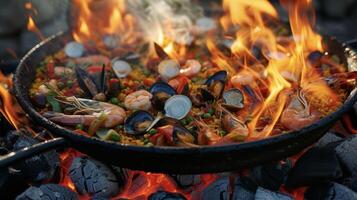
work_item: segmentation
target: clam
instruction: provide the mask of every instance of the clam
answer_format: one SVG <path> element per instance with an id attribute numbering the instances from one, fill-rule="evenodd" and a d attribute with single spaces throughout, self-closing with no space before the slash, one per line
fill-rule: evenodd
<path id="1" fill-rule="evenodd" d="M 186 96 L 182 95 L 174 95 L 167 100 L 164 107 L 166 117 L 174 118 L 180 120 L 187 116 L 187 115 L 190 111 L 192 107 L 192 103 L 190 99 Z"/>
<path id="2" fill-rule="evenodd" d="M 174 59 L 169 59 L 161 61 L 159 65 L 158 66 L 158 71 L 161 77 L 164 79 L 168 80 L 175 77 L 180 74 L 180 65 L 178 61 Z"/>
<path id="3" fill-rule="evenodd" d="M 224 101 L 223 107 L 224 106 L 229 109 L 239 109 L 244 107 L 244 97 L 242 93 L 239 89 L 232 89 L 225 91 L 222 96 Z"/>
<path id="4" fill-rule="evenodd" d="M 124 78 L 128 76 L 132 71 L 132 68 L 130 64 L 125 61 L 121 60 L 114 60 L 112 63 L 112 68 L 115 74 L 118 78 Z"/>
<path id="5" fill-rule="evenodd" d="M 221 96 L 225 86 L 225 84 L 227 80 L 227 72 L 225 71 L 219 71 L 210 77 L 206 80 L 205 85 L 208 87 L 206 88 L 201 89 L 201 93 L 204 99 L 208 101 L 212 101 L 219 98 Z"/>
<path id="6" fill-rule="evenodd" d="M 133 113 L 129 116 L 126 119 L 124 123 L 124 130 L 127 134 L 134 135 L 139 135 L 144 134 L 151 125 L 155 119 L 149 112 L 141 110 L 140 110 Z"/>
<path id="7" fill-rule="evenodd" d="M 67 43 L 65 46 L 64 51 L 67 56 L 72 58 L 76 58 L 80 57 L 84 54 L 84 50 L 85 50 L 83 45 L 80 43 L 74 41 Z"/>
<path id="8" fill-rule="evenodd" d="M 196 22 L 196 27 L 198 32 L 201 33 L 207 32 L 215 29 L 217 26 L 214 20 L 211 19 L 213 18 L 204 17 L 199 18 Z"/>
<path id="9" fill-rule="evenodd" d="M 176 95 L 176 90 L 173 88 L 168 84 L 164 82 L 158 82 L 154 84 L 153 84 L 149 90 L 149 92 L 153 95 L 152 102 L 153 105 L 155 109 L 159 110 L 163 110 L 164 108 L 165 103 L 171 96 Z"/>

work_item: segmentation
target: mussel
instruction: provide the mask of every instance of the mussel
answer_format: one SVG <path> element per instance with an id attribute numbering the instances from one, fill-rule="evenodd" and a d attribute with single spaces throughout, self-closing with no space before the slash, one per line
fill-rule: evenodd
<path id="1" fill-rule="evenodd" d="M 203 97 L 206 101 L 213 101 L 216 99 L 220 98 L 224 89 L 227 79 L 228 74 L 227 73 L 226 71 L 219 71 L 210 77 L 206 80 L 205 84 L 207 87 L 208 88 L 203 88 L 201 89 L 201 93 Z"/>
<path id="2" fill-rule="evenodd" d="M 223 95 L 222 95 L 224 103 L 222 105 L 229 109 L 236 110 L 236 109 L 240 109 L 244 107 L 244 97 L 242 92 L 238 89 L 236 89 L 235 88 L 223 92 Z"/>
<path id="3" fill-rule="evenodd" d="M 140 111 L 136 111 L 126 118 L 125 122 L 124 123 L 124 129 L 127 134 L 134 135 L 139 135 L 144 134 L 151 125 L 155 119 L 150 113 L 142 110 L 138 110 Z"/>
<path id="4" fill-rule="evenodd" d="M 196 142 L 196 138 L 194 133 L 193 133 L 182 125 L 180 121 L 169 117 L 165 117 L 161 119 L 156 123 L 155 128 L 158 128 L 167 126 L 171 126 L 173 127 L 172 140 L 175 143 L 183 143 L 187 145 L 188 143 L 193 144 Z"/>
<path id="5" fill-rule="evenodd" d="M 99 80 L 95 81 L 95 77 L 91 76 L 87 71 L 79 67 L 75 67 L 75 72 L 77 77 L 77 81 L 79 85 L 79 86 L 83 91 L 85 95 L 86 98 L 92 98 L 99 101 L 105 101 L 106 97 L 105 95 L 106 85 L 106 76 L 105 67 L 104 65 L 99 76 Z"/>
<path id="6" fill-rule="evenodd" d="M 192 103 L 190 99 L 186 96 L 182 95 L 174 95 L 167 100 L 164 107 L 165 113 L 166 116 L 180 120 L 186 117 L 187 115 L 190 111 L 192 107 Z"/>
<path id="7" fill-rule="evenodd" d="M 154 84 L 153 84 L 149 90 L 149 92 L 153 95 L 152 102 L 154 108 L 158 110 L 163 110 L 165 105 L 165 102 L 172 96 L 177 94 L 175 89 L 173 88 L 168 84 L 164 82 L 158 82 Z"/>

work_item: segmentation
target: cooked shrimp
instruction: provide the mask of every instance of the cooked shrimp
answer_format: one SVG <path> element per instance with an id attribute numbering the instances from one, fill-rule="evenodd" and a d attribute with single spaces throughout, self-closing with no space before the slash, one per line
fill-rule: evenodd
<path id="1" fill-rule="evenodd" d="M 201 64 L 196 60 L 187 60 L 185 64 L 184 69 L 183 67 L 180 71 L 180 75 L 181 74 L 185 76 L 189 76 L 187 77 L 193 76 L 199 73 L 201 69 Z"/>
<path id="2" fill-rule="evenodd" d="M 201 145 L 211 145 L 216 143 L 222 138 L 214 132 L 207 124 L 202 121 L 198 121 L 198 119 L 195 123 L 198 126 L 199 130 L 197 138 L 198 136 L 198 144 Z"/>
<path id="3" fill-rule="evenodd" d="M 235 75 L 231 78 L 231 82 L 233 86 L 237 88 L 241 86 L 242 85 L 249 85 L 254 82 L 254 76 L 250 73 L 247 71 L 243 71 Z"/>
<path id="4" fill-rule="evenodd" d="M 84 99 L 73 97 L 65 97 L 62 99 L 58 99 L 59 102 L 75 107 L 77 110 L 73 115 L 69 115 L 61 113 L 52 112 L 48 112 L 44 113 L 45 117 L 52 121 L 63 125 L 72 126 L 79 124 L 83 124 L 85 126 L 89 126 L 97 119 L 101 116 L 106 116 L 101 126 L 107 128 L 111 128 L 123 123 L 126 116 L 126 113 L 124 109 L 118 106 L 111 104 L 103 102 L 96 101 L 94 100 Z"/>
<path id="5" fill-rule="evenodd" d="M 299 90 L 298 94 L 293 97 L 290 102 L 286 109 L 283 112 L 281 116 L 280 121 L 282 125 L 291 130 L 297 130 L 302 128 L 313 123 L 319 119 L 320 118 L 320 114 L 316 111 L 311 111 L 310 106 L 301 90 L 300 92 Z"/>
<path id="6" fill-rule="evenodd" d="M 145 90 L 140 90 L 130 94 L 125 98 L 124 103 L 125 107 L 131 110 L 149 110 L 151 107 L 151 100 L 153 96 L 152 94 Z"/>

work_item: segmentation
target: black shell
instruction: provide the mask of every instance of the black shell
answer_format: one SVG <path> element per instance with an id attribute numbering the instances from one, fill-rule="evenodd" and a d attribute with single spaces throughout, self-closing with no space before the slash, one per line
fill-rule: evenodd
<path id="1" fill-rule="evenodd" d="M 166 100 L 170 98 L 172 96 L 177 94 L 176 90 L 173 88 L 168 84 L 164 82 L 158 82 L 154 84 L 153 84 L 149 90 L 149 91 L 153 96 L 152 100 L 151 100 L 153 105 L 155 109 L 159 110 L 163 110 Z"/>
<path id="2" fill-rule="evenodd" d="M 216 81 L 220 81 L 226 83 L 228 75 L 227 71 L 221 70 L 223 71 L 219 71 L 214 74 L 208 78 L 205 82 L 205 85 L 209 86 L 210 85 L 214 82 Z"/>
<path id="3" fill-rule="evenodd" d="M 164 126 L 169 125 L 170 125 L 174 127 L 173 137 L 174 141 L 178 141 L 177 134 L 187 134 L 192 136 L 197 140 L 196 136 L 194 135 L 197 135 L 186 128 L 186 127 L 182 125 L 180 121 L 176 119 L 168 117 L 164 117 L 157 122 L 154 127 L 156 127 L 155 128 Z"/>
<path id="4" fill-rule="evenodd" d="M 87 71 L 79 67 L 77 67 L 76 66 L 75 71 L 77 77 L 77 81 L 79 85 L 79 86 L 83 91 L 84 92 L 86 97 L 91 98 L 95 96 L 95 95 L 99 93 L 99 91 L 95 82 L 91 76 L 89 75 Z"/>
<path id="5" fill-rule="evenodd" d="M 140 135 L 145 133 L 147 131 L 145 130 L 137 130 L 136 125 L 137 125 L 142 122 L 149 121 L 153 122 L 155 118 L 149 112 L 141 110 L 137 111 L 136 111 L 126 118 L 124 124 L 124 130 L 127 134 L 134 135 Z"/>

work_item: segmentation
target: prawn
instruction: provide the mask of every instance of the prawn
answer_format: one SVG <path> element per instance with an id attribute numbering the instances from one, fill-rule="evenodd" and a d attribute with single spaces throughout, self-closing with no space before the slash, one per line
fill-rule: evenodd
<path id="1" fill-rule="evenodd" d="M 148 110 L 152 107 L 151 102 L 151 100 L 153 96 L 151 93 L 145 90 L 138 90 L 140 91 L 136 91 L 126 96 L 124 103 L 125 107 L 131 110 Z"/>
<path id="2" fill-rule="evenodd" d="M 202 67 L 200 63 L 196 60 L 190 59 L 192 60 L 187 60 L 185 64 L 184 69 L 183 67 L 180 71 L 180 74 L 185 76 L 190 77 L 195 75 L 199 73 Z"/>
<path id="3" fill-rule="evenodd" d="M 118 106 L 109 103 L 101 102 L 93 100 L 78 98 L 74 97 L 56 97 L 57 101 L 69 105 L 73 107 L 77 110 L 73 115 L 69 115 L 61 113 L 53 112 L 46 112 L 42 115 L 50 120 L 50 121 L 64 125 L 71 126 L 78 125 L 76 124 L 81 124 L 85 126 L 90 126 L 95 120 L 104 115 L 105 119 L 101 125 L 105 128 L 111 128 L 123 123 L 126 116 L 126 113 L 124 109 Z"/>
<path id="4" fill-rule="evenodd" d="M 287 128 L 291 130 L 297 130 L 302 128 L 316 121 L 320 118 L 320 115 L 317 111 L 313 110 L 312 112 L 310 106 L 305 97 L 302 91 L 300 90 L 297 95 L 294 96 L 287 107 L 283 112 L 280 119 L 281 124 Z"/>

